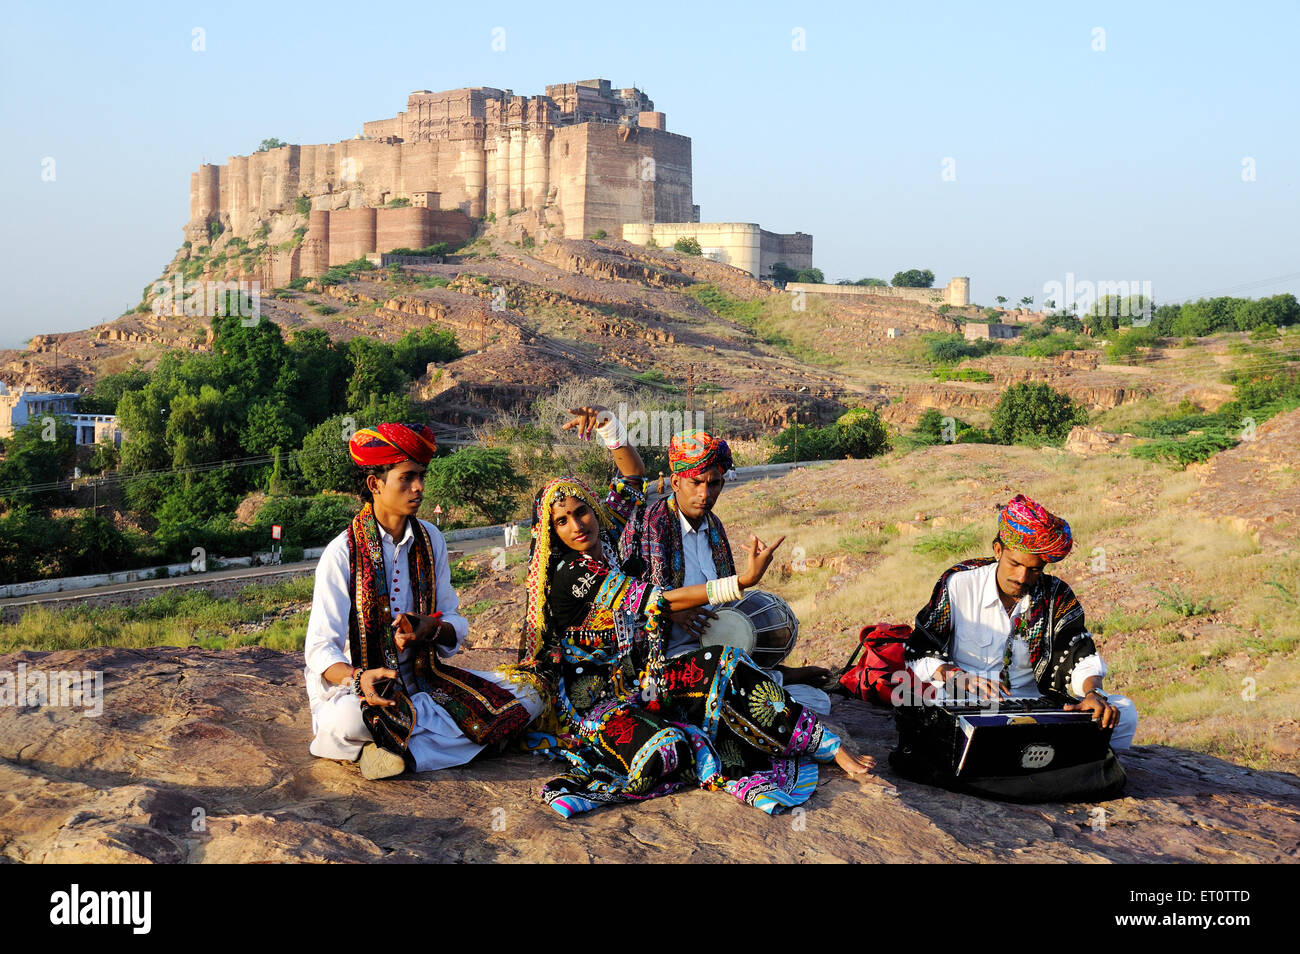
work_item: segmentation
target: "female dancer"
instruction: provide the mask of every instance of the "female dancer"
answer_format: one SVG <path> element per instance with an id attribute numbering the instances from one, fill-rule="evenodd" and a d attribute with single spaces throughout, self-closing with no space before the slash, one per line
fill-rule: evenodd
<path id="1" fill-rule="evenodd" d="M 588 439 L 594 432 L 610 447 L 620 472 L 604 501 L 574 476 L 553 479 L 536 494 L 521 662 L 515 673 L 537 686 L 550 699 L 550 714 L 533 744 L 555 747 L 570 764 L 569 771 L 543 786 L 543 799 L 566 818 L 604 803 L 648 799 L 688 784 L 725 791 L 771 814 L 803 803 L 816 787 L 817 762 L 835 761 L 850 775 L 866 774 L 875 761 L 847 753 L 838 738 L 761 671 L 744 652 L 730 647 L 707 647 L 664 663 L 662 621 L 668 612 L 735 601 L 761 579 L 783 537 L 770 546 L 751 535 L 747 570 L 729 579 L 664 591 L 622 573 L 615 554 L 618 534 L 637 506 L 643 505 L 644 465 L 634 448 L 627 446 L 620 422 L 603 407 L 583 407 L 565 427 Z"/>

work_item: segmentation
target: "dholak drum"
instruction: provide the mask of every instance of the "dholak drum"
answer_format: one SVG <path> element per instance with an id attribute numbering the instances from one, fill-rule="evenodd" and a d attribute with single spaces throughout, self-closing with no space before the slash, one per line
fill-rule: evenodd
<path id="1" fill-rule="evenodd" d="M 793 649 L 797 638 L 799 625 L 797 617 L 783 599 L 765 591 L 749 590 L 741 600 L 715 609 L 718 618 L 710 621 L 701 639 L 701 646 L 719 645 L 736 647 L 745 651 L 762 668 L 771 669 L 783 661 Z"/>
<path id="2" fill-rule="evenodd" d="M 1090 801 L 1115 797 L 1122 791 L 1127 777 L 1109 746 L 1112 729 L 1102 729 L 1087 712 L 1061 710 L 1059 702 L 1039 700 L 1009 700 L 995 709 L 948 701 L 898 706 L 895 710 L 899 732 L 899 744 L 890 757 L 890 764 L 905 778 L 977 795 L 1015 802 Z"/>

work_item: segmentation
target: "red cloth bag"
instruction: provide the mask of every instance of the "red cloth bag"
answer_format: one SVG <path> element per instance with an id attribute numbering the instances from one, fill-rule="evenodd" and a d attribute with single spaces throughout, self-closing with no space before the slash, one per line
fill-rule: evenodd
<path id="1" fill-rule="evenodd" d="M 911 679 L 904 657 L 905 645 L 913 629 L 906 625 L 892 625 L 884 622 L 862 628 L 859 638 L 861 644 L 854 652 L 839 679 L 839 683 L 851 696 L 887 705 L 891 704 L 891 695 L 900 681 Z M 899 672 L 904 674 L 900 677 L 894 677 Z"/>

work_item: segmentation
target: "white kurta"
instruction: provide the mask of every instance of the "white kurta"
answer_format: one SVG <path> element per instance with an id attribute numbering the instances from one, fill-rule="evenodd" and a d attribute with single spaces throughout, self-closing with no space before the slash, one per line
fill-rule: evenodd
<path id="1" fill-rule="evenodd" d="M 313 724 L 312 754 L 326 758 L 354 760 L 371 737 L 361 718 L 360 700 L 352 693 L 351 684 L 339 685 L 328 683 L 322 673 L 337 662 L 353 666 L 348 643 L 349 573 L 346 530 L 327 545 L 318 565 L 304 650 L 306 683 Z M 485 748 L 467 738 L 448 713 L 425 692 L 410 695 L 417 721 L 408 746 L 419 772 L 466 764 Z M 440 658 L 456 655 L 468 632 L 468 621 L 458 613 L 459 599 L 451 585 L 446 543 L 437 527 L 421 520 L 431 539 L 435 572 L 434 608 L 457 632 L 454 647 L 436 646 Z M 393 617 L 414 609 L 406 559 L 415 536 L 408 522 L 402 539 L 395 541 L 384 527 L 379 528 Z M 534 717 L 541 711 L 541 701 L 531 688 L 513 684 L 493 671 L 475 673 L 507 689 L 521 699 Z M 412 651 L 409 647 L 398 656 L 403 683 L 411 686 L 413 673 Z"/>
<path id="2" fill-rule="evenodd" d="M 1029 595 L 1025 596 L 1008 612 L 1001 600 L 996 580 L 997 562 L 973 569 L 957 572 L 948 578 L 947 588 L 954 629 L 953 662 L 967 672 L 999 683 L 1007 641 L 1011 636 L 1016 619 L 1029 610 Z M 1028 647 L 1023 639 L 1013 642 L 1011 666 L 1008 670 L 1011 698 L 1038 698 L 1041 694 L 1029 663 Z M 1112 748 L 1128 748 L 1136 730 L 1137 712 L 1131 700 L 1124 696 L 1110 695 L 1110 704 L 1120 710 L 1120 720 L 1112 735 Z M 1078 699 L 1084 695 L 1084 684 L 1092 676 L 1104 677 L 1108 670 L 1101 656 L 1096 653 L 1079 660 L 1071 676 L 1071 692 Z M 935 674 L 943 662 L 931 656 L 911 662 L 911 670 L 924 681 L 942 686 Z"/>

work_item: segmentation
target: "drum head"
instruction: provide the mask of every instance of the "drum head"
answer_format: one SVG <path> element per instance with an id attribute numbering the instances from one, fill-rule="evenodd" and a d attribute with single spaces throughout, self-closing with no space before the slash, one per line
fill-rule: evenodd
<path id="1" fill-rule="evenodd" d="M 701 641 L 701 645 L 733 646 L 747 652 L 760 667 L 769 669 L 779 664 L 793 648 L 798 635 L 798 620 L 783 599 L 765 591 L 751 590 L 740 601 L 716 609 L 719 618 L 710 622 Z"/>
<path id="2" fill-rule="evenodd" d="M 755 648 L 755 633 L 748 617 L 735 608 L 725 607 L 716 610 L 718 618 L 710 621 L 701 638 L 701 646 L 716 645 L 734 647 L 749 653 Z"/>

